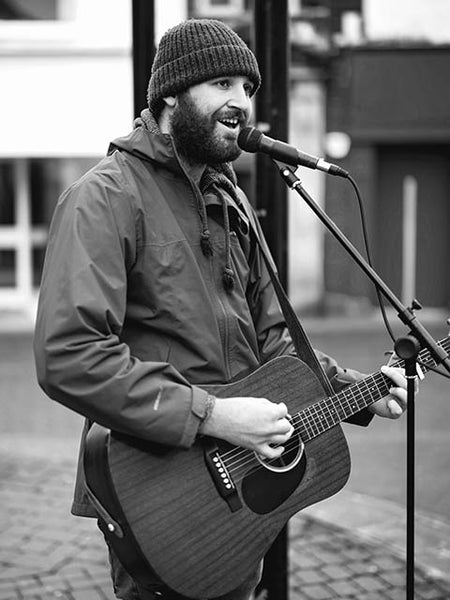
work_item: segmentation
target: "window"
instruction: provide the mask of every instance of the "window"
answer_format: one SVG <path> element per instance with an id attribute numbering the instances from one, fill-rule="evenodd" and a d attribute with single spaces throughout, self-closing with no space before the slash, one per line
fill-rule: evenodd
<path id="1" fill-rule="evenodd" d="M 0 0 L 0 19 L 19 20 L 55 20 L 58 16 L 58 0 L 33 0 L 31 3 L 30 0 Z"/>
<path id="2" fill-rule="evenodd" d="M 0 0 L 0 21 L 28 21 L 32 22 L 39 21 L 56 21 L 69 19 L 73 19 L 75 8 L 75 0 Z"/>
<path id="3" fill-rule="evenodd" d="M 48 227 L 58 198 L 62 191 L 91 167 L 98 160 L 93 158 L 61 159 L 20 159 L 0 159 L 0 308 L 33 310 L 36 294 L 40 281 L 47 239 Z"/>
<path id="4" fill-rule="evenodd" d="M 197 17 L 229 17 L 242 16 L 244 13 L 248 3 L 243 0 L 193 0 L 193 11 Z"/>

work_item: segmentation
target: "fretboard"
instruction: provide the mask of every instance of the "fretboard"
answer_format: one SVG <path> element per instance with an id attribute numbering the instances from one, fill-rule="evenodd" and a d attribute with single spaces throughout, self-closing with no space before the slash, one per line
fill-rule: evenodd
<path id="1" fill-rule="evenodd" d="M 377 372 L 356 383 L 349 386 L 337 394 L 320 400 L 309 406 L 293 416 L 293 422 L 301 438 L 305 442 L 328 430 L 389 394 L 389 390 L 392 385 L 391 380 L 380 372 Z M 423 372 L 436 365 L 428 350 L 422 350 L 419 354 L 418 361 Z M 437 343 L 442 348 L 448 353 L 450 346 L 450 336 Z M 400 360 L 391 364 L 396 367 L 404 367 L 404 362 Z"/>

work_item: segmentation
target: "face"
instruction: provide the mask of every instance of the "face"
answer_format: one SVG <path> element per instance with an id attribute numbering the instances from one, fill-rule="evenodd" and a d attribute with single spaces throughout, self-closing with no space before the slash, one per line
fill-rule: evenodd
<path id="1" fill-rule="evenodd" d="M 177 95 L 170 121 L 170 132 L 174 139 L 177 149 L 190 163 L 199 164 L 217 164 L 234 160 L 240 155 L 241 151 L 237 144 L 237 138 L 241 128 L 246 126 L 251 115 L 251 96 L 253 85 L 247 77 L 239 76 L 216 78 L 191 87 L 187 91 Z"/>

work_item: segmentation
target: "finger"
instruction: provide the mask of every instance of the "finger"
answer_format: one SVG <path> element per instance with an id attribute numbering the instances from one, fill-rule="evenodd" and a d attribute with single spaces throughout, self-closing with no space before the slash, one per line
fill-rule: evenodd
<path id="1" fill-rule="evenodd" d="M 258 454 L 265 458 L 270 460 L 277 458 L 281 456 L 286 449 L 281 445 L 273 446 L 267 443 L 261 445 L 258 449 Z"/>
<path id="2" fill-rule="evenodd" d="M 271 437 L 271 439 L 270 443 L 279 445 L 280 444 L 284 444 L 291 438 L 293 431 L 294 430 L 290 430 L 290 431 L 284 434 L 277 434 Z"/>
<path id="3" fill-rule="evenodd" d="M 383 365 L 381 368 L 381 372 L 392 380 L 395 385 L 402 387 L 406 387 L 406 379 L 401 369 L 390 367 Z"/>
<path id="4" fill-rule="evenodd" d="M 402 409 L 406 409 L 407 399 L 407 392 L 405 389 L 396 387 L 392 387 L 390 390 L 390 394 L 396 402 L 400 405 Z"/>
<path id="5" fill-rule="evenodd" d="M 393 418 L 397 418 L 401 416 L 403 414 L 403 410 L 402 408 L 396 400 L 392 399 L 387 401 L 387 405 L 390 412 Z"/>
<path id="6" fill-rule="evenodd" d="M 294 428 L 291 424 L 287 419 L 280 419 L 276 422 L 275 426 L 275 430 L 274 433 L 277 434 L 287 434 L 292 435 Z"/>
<path id="7" fill-rule="evenodd" d="M 281 403 L 276 404 L 278 410 L 277 415 L 278 413 L 278 418 L 282 419 L 286 417 L 288 414 L 288 410 L 286 404 L 283 402 L 279 402 Z"/>

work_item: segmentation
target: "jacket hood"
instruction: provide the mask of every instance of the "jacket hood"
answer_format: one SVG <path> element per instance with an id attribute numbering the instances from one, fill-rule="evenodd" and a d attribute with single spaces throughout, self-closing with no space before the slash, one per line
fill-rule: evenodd
<path id="1" fill-rule="evenodd" d="M 222 204 L 225 234 L 225 262 L 223 280 L 226 289 L 232 289 L 234 285 L 234 274 L 231 262 L 230 241 L 230 227 L 226 195 L 232 198 L 236 204 L 240 204 L 236 187 L 237 182 L 235 173 L 230 163 L 223 163 L 215 166 L 207 165 L 199 185 L 199 191 L 196 195 L 202 231 L 200 241 L 203 253 L 207 256 L 212 255 L 213 251 L 211 243 L 205 200 L 204 196 L 212 191 L 216 193 Z M 141 114 L 134 122 L 134 129 L 129 135 L 115 139 L 110 144 L 108 150 L 108 156 L 116 150 L 127 152 L 140 159 L 146 161 L 157 162 L 175 173 L 187 175 L 180 162 L 170 135 L 162 133 L 155 119 L 149 109 L 144 109 Z"/>
<path id="2" fill-rule="evenodd" d="M 110 155 L 117 149 L 127 152 L 141 159 L 146 160 L 155 161 L 163 164 L 167 167 L 176 172 L 182 171 L 172 139 L 169 134 L 162 133 L 155 119 L 149 109 L 145 109 L 141 112 L 140 117 L 135 119 L 132 132 L 126 136 L 120 137 L 115 139 L 110 143 L 107 154 Z M 209 185 L 214 181 L 224 183 L 223 177 L 229 180 L 233 186 L 237 185 L 236 175 L 230 162 L 206 167 L 204 179 Z M 228 184 L 224 185 L 228 188 Z"/>
<path id="3" fill-rule="evenodd" d="M 153 161 L 164 164 L 168 168 L 177 172 L 181 171 L 180 165 L 170 135 L 161 132 L 156 121 L 148 109 L 141 111 L 141 116 L 135 119 L 132 132 L 125 136 L 114 139 L 109 146 L 107 154 L 110 155 L 116 150 L 124 151 L 133 155 L 142 160 Z"/>

